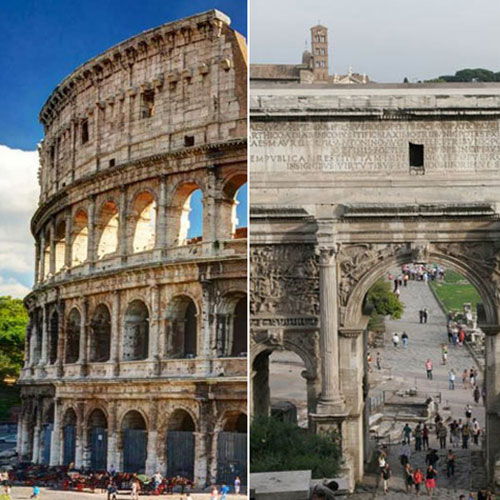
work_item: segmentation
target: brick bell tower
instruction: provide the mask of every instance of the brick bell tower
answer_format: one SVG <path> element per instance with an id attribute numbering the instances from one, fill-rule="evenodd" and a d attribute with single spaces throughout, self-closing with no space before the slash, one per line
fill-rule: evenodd
<path id="1" fill-rule="evenodd" d="M 329 61 L 328 52 L 328 30 L 325 26 L 317 25 L 311 28 L 311 42 L 313 61 L 313 70 L 315 81 L 327 81 L 329 76 L 328 61 Z"/>

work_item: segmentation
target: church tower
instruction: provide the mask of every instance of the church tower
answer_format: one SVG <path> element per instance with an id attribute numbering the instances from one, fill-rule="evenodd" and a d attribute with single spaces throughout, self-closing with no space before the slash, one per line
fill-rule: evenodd
<path id="1" fill-rule="evenodd" d="M 321 25 L 317 25 L 311 28 L 311 42 L 313 61 L 313 69 L 315 81 L 327 81 L 329 76 L 328 59 L 329 61 L 328 52 L 328 29 Z"/>

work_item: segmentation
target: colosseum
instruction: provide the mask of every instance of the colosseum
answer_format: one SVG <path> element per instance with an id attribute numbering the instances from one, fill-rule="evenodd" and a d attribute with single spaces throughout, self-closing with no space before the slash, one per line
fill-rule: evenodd
<path id="1" fill-rule="evenodd" d="M 35 289 L 24 299 L 29 312 L 25 364 L 21 374 L 22 408 L 17 439 L 20 460 L 53 465 L 74 464 L 75 468 L 109 469 L 194 478 L 199 485 L 233 480 L 235 475 L 246 476 L 247 389 L 247 229 L 237 219 L 238 196 L 246 189 L 247 81 L 246 45 L 243 36 L 230 28 L 230 19 L 215 10 L 153 28 L 117 45 L 77 68 L 55 88 L 39 113 L 45 136 L 39 148 L 41 196 L 30 226 L 36 241 Z M 197 219 L 201 232 L 193 234 Z"/>

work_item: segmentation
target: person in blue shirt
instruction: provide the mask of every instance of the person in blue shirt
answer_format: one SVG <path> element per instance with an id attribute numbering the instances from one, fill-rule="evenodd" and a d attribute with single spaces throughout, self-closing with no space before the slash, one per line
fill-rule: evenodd
<path id="1" fill-rule="evenodd" d="M 220 491 L 221 495 L 220 500 L 226 500 L 227 498 L 227 493 L 229 493 L 230 489 L 226 484 L 222 484 Z"/>
<path id="2" fill-rule="evenodd" d="M 33 492 L 30 498 L 33 499 L 33 498 L 36 499 L 38 498 L 40 494 L 40 490 L 39 486 L 35 485 L 33 487 Z"/>

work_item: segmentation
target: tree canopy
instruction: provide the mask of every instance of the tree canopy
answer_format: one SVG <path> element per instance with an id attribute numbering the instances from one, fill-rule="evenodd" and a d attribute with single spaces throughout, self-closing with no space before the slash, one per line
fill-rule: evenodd
<path id="1" fill-rule="evenodd" d="M 437 81 L 450 82 L 500 82 L 500 71 L 496 72 L 489 70 L 481 68 L 472 69 L 468 68 L 467 69 L 463 69 L 456 72 L 455 75 L 443 75 L 438 78 Z"/>
<path id="2" fill-rule="evenodd" d="M 403 312 L 403 305 L 392 291 L 391 284 L 383 279 L 380 279 L 374 283 L 367 293 L 366 300 L 367 305 L 372 309 L 374 314 L 385 316 L 390 315 L 391 319 L 400 319 Z"/>
<path id="3" fill-rule="evenodd" d="M 24 346 L 26 329 L 28 322 L 28 315 L 21 299 L 14 299 L 9 296 L 2 296 L 0 299 L 0 384 L 7 377 L 13 377 L 17 378 L 23 363 L 24 355 Z"/>

